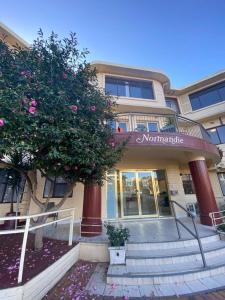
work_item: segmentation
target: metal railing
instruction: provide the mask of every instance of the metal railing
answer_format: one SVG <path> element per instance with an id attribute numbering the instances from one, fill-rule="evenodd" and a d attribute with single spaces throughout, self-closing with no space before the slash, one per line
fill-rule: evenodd
<path id="1" fill-rule="evenodd" d="M 0 235 L 3 235 L 19 233 L 23 233 L 23 238 L 21 251 L 19 268 L 18 277 L 18 283 L 21 283 L 22 281 L 24 266 L 26 248 L 28 236 L 29 231 L 32 231 L 37 229 L 43 227 L 62 221 L 70 219 L 69 236 L 68 241 L 68 245 L 70 246 L 72 245 L 73 235 L 73 226 L 75 218 L 75 208 L 70 208 L 66 209 L 54 211 L 51 211 L 43 213 L 30 215 L 28 216 L 20 216 L 2 217 L 1 216 L 0 221 L 13 220 L 26 220 L 25 227 L 25 228 L 9 230 L 0 230 Z M 43 216 L 51 215 L 55 213 L 60 214 L 58 213 L 62 213 L 63 212 L 70 212 L 70 215 L 50 222 L 48 222 L 34 226 L 30 227 L 31 219 L 34 219 Z"/>
<path id="2" fill-rule="evenodd" d="M 116 129 L 118 132 L 122 132 L 126 131 L 131 132 L 137 131 L 138 132 L 150 132 L 173 133 L 180 133 L 191 136 L 203 139 L 211 143 L 211 138 L 209 134 L 206 130 L 201 124 L 197 122 L 181 116 L 174 114 L 167 114 L 147 113 L 149 114 L 143 113 L 117 113 Z"/>
<path id="3" fill-rule="evenodd" d="M 225 233 L 220 231 L 217 227 L 223 224 L 225 224 L 225 210 L 220 210 L 222 211 L 213 212 L 209 213 L 209 217 L 210 217 L 212 222 L 212 226 L 220 233 L 221 233 L 225 234 Z"/>
<path id="4" fill-rule="evenodd" d="M 205 257 L 201 241 L 198 230 L 195 220 L 196 215 L 186 209 L 181 205 L 175 201 L 171 200 L 170 200 L 172 211 L 172 212 L 174 216 L 176 226 L 179 240 L 181 239 L 181 234 L 180 229 L 178 224 L 180 224 L 184 228 L 197 240 L 200 251 L 201 256 L 203 264 L 203 268 L 207 266 Z M 194 230 L 195 231 L 193 231 L 184 224 L 181 220 L 176 217 L 176 212 L 174 206 L 175 205 L 176 205 L 187 213 L 187 217 L 188 215 L 191 219 L 193 224 Z"/>

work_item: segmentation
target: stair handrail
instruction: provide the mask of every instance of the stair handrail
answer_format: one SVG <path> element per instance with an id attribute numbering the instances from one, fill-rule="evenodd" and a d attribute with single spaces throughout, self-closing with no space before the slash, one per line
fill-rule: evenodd
<path id="1" fill-rule="evenodd" d="M 174 217 L 177 230 L 178 234 L 178 238 L 179 240 L 181 239 L 181 235 L 180 230 L 178 224 L 180 224 L 184 228 L 197 240 L 200 251 L 200 252 L 202 259 L 204 269 L 207 266 L 205 256 L 203 249 L 201 240 L 199 234 L 197 226 L 196 221 L 195 222 L 196 215 L 189 211 L 184 207 L 176 201 L 172 200 L 170 200 L 172 211 Z M 179 207 L 186 212 L 188 217 L 191 217 L 194 229 L 194 232 L 184 224 L 181 220 L 177 218 L 175 209 L 174 205 L 176 204 Z"/>

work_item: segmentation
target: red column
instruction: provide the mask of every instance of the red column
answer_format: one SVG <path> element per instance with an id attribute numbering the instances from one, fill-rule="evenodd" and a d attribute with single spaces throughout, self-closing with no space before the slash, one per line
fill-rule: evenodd
<path id="1" fill-rule="evenodd" d="M 81 226 L 81 235 L 89 237 L 94 236 L 101 235 L 102 231 L 101 212 L 101 186 L 97 184 L 89 184 L 84 186 L 83 210 L 83 214 Z"/>
<path id="2" fill-rule="evenodd" d="M 189 165 L 193 181 L 195 187 L 196 195 L 198 201 L 200 212 L 200 220 L 202 224 L 211 226 L 212 224 L 209 214 L 210 212 L 214 212 L 218 211 L 218 209 L 215 198 L 213 190 L 211 184 L 205 160 L 197 160 L 189 162 Z"/>

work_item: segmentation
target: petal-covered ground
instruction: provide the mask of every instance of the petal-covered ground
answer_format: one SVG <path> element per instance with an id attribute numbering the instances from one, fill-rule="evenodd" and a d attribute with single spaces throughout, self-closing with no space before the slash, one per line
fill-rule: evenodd
<path id="1" fill-rule="evenodd" d="M 57 285 L 46 295 L 44 299 L 47 300 L 54 300 L 58 299 L 63 300 L 72 300 L 91 299 L 95 299 L 98 297 L 93 297 L 89 296 L 85 290 L 85 288 L 88 282 L 96 267 L 97 263 L 91 262 L 82 261 L 78 261 L 65 275 Z"/>
<path id="2" fill-rule="evenodd" d="M 44 248 L 40 251 L 33 251 L 34 239 L 34 234 L 30 233 L 28 239 L 25 257 L 24 271 L 23 276 L 23 283 L 28 281 L 41 272 L 61 257 L 72 248 L 75 244 L 69 248 L 67 241 L 56 240 L 48 238 L 44 238 Z M 10 235 L 0 235 L 0 289 L 12 287 L 17 286 L 17 281 L 19 266 L 23 234 L 12 234 Z"/>
<path id="3" fill-rule="evenodd" d="M 120 297 L 109 296 L 95 295 L 90 295 L 86 289 L 85 289 L 92 275 L 96 268 L 97 263 L 82 261 L 78 261 L 65 275 L 53 289 L 49 291 L 47 295 L 42 300 L 136 300 L 140 299 L 153 300 L 159 299 L 172 300 L 178 299 L 183 300 L 214 300 L 225 299 L 225 291 L 223 290 L 213 292 L 209 293 L 200 294 L 196 295 L 171 297 L 156 297 L 152 296 L 139 298 L 126 296 Z M 111 285 L 110 288 L 112 290 L 116 288 L 116 285 Z M 98 283 L 96 280 L 96 290 L 98 290 Z"/>

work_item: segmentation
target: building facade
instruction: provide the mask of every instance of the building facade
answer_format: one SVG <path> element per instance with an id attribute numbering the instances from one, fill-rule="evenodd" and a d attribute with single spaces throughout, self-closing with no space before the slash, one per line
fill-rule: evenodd
<path id="1" fill-rule="evenodd" d="M 96 186 L 85 186 L 78 184 L 62 208 L 76 207 L 76 217 L 82 219 L 82 234 L 90 236 L 102 233 L 102 220 L 111 220 L 145 218 L 169 218 L 173 216 L 170 204 L 170 199 L 185 207 L 197 207 L 200 211 L 200 219 L 203 224 L 210 225 L 209 213 L 223 207 L 225 203 L 225 158 L 221 156 L 225 151 L 225 70 L 181 89 L 170 88 L 170 79 L 161 72 L 155 70 L 101 62 L 93 62 L 92 67 L 97 69 L 99 87 L 114 98 L 117 103 L 116 110 L 118 114 L 117 120 L 111 125 L 115 132 L 115 142 L 126 138 L 128 142 L 122 160 L 107 175 L 107 179 L 102 187 Z M 66 189 L 66 183 L 60 178 L 43 178 L 39 174 L 38 196 L 44 200 L 52 192 L 51 204 L 57 203 Z M 9 174 L 5 170 L 1 170 L 0 179 L 0 215 L 3 216 L 9 209 L 10 187 L 6 186 Z M 26 185 L 21 183 L 21 192 L 14 200 L 19 202 L 19 209 L 21 214 L 33 213 L 38 211 L 38 207 L 31 201 L 26 189 Z M 176 212 L 178 216 L 185 216 L 185 212 L 176 205 Z"/>

